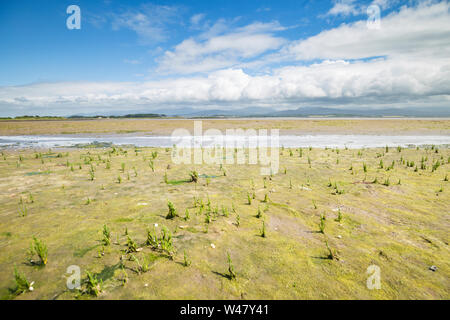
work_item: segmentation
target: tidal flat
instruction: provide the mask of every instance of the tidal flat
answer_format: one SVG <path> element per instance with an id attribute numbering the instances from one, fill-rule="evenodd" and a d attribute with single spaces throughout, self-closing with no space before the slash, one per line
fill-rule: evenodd
<path id="1" fill-rule="evenodd" d="M 172 148 L 124 148 L 111 146 L 63 150 L 3 149 L 0 160 L 0 294 L 3 299 L 449 299 L 450 274 L 448 238 L 450 206 L 448 176 L 450 163 L 450 149 L 441 147 L 348 149 L 326 148 L 279 148 L 280 171 L 270 176 L 261 176 L 259 165 L 176 165 L 171 160 Z M 367 286 L 367 268 L 373 265 L 380 267 L 381 289 L 371 291 Z M 80 267 L 81 282 L 79 290 L 68 290 L 69 266 Z M 43 264 L 36 250 L 29 250 L 34 237 L 47 247 L 47 262 Z M 34 289 L 19 291 L 14 277 L 15 267 Z"/>

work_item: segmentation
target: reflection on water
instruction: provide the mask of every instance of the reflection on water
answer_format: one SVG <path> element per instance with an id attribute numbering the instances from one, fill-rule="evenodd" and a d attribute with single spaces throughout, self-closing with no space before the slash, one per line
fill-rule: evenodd
<path id="1" fill-rule="evenodd" d="M 428 145 L 450 145 L 450 136 L 441 135 L 433 136 L 424 136 L 412 135 L 406 136 L 384 135 L 332 135 L 323 134 L 319 135 L 282 135 L 278 137 L 279 141 L 279 146 L 290 147 L 308 147 L 323 148 L 327 147 L 334 148 L 369 148 L 389 146 L 403 146 L 401 147 Z M 76 147 L 94 143 L 101 147 L 112 145 L 132 145 L 140 147 L 170 147 L 182 140 L 185 142 L 193 142 L 194 137 L 189 137 L 153 136 L 143 136 L 118 135 L 114 136 L 16 136 L 0 136 L 0 148 L 44 148 L 67 147 Z M 207 147 L 212 145 L 223 144 L 212 136 L 203 136 L 203 146 Z M 233 136 L 234 141 L 248 141 L 247 136 Z M 225 146 L 231 137 L 229 137 L 224 140 Z M 271 145 L 269 140 L 268 146 Z"/>

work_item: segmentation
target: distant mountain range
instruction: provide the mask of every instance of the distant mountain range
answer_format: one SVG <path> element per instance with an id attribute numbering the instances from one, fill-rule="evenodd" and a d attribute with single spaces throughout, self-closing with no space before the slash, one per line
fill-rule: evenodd
<path id="1" fill-rule="evenodd" d="M 88 114 L 71 116 L 70 118 L 83 118 L 102 117 L 125 118 L 152 118 L 171 117 L 194 118 L 201 118 L 242 117 L 338 117 L 432 117 L 450 117 L 450 105 L 449 107 L 419 108 L 410 108 L 362 109 L 341 109 L 317 107 L 301 107 L 294 110 L 288 110 L 278 111 L 274 109 L 263 107 L 253 107 L 230 110 L 215 109 L 213 110 L 188 108 L 155 110 L 150 113 L 143 111 L 134 111 L 130 114 L 125 112 L 107 115 Z"/>

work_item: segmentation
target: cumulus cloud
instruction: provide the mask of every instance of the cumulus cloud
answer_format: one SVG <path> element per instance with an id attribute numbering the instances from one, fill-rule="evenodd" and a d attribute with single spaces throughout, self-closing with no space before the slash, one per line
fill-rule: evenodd
<path id="1" fill-rule="evenodd" d="M 284 30 L 284 29 L 278 22 L 266 23 L 256 22 L 246 26 L 234 29 L 230 32 L 222 32 L 226 29 L 224 21 L 220 21 L 204 34 L 200 35 L 199 39 L 191 38 L 185 40 L 178 45 L 171 51 L 166 51 L 163 57 L 159 61 L 159 67 L 157 71 L 164 73 L 186 74 L 190 73 L 211 71 L 231 67 L 243 60 L 255 57 L 268 51 L 277 49 L 287 42 L 285 39 L 273 35 L 274 32 Z"/>
<path id="2" fill-rule="evenodd" d="M 422 4 L 417 7 L 402 7 L 399 12 L 392 13 L 381 20 L 381 28 L 377 30 L 366 28 L 366 21 L 361 21 L 351 24 L 343 24 L 336 28 L 324 31 L 310 38 L 292 43 L 285 50 L 284 54 L 294 56 L 296 60 L 321 59 L 357 59 L 380 56 L 386 56 L 425 57 L 450 57 L 450 26 L 449 3 L 443 2 L 432 5 Z"/>

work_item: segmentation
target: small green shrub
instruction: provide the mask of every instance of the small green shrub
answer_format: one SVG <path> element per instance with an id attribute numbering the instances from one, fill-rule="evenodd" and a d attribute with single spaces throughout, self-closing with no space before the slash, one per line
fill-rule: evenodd
<path id="1" fill-rule="evenodd" d="M 86 283 L 86 293 L 98 297 L 102 291 L 102 280 L 98 281 L 97 276 L 88 271 L 86 271 L 87 276 Z"/>
<path id="2" fill-rule="evenodd" d="M 259 218 L 263 217 L 262 216 L 262 212 L 260 207 L 258 205 L 258 209 L 256 217 Z"/>
<path id="3" fill-rule="evenodd" d="M 343 218 L 342 215 L 340 208 L 338 210 L 338 215 L 336 219 L 335 220 L 335 221 L 340 222 L 341 222 L 342 218 Z"/>
<path id="4" fill-rule="evenodd" d="M 265 222 L 263 219 L 262 224 L 261 234 L 260 232 L 261 237 L 265 238 L 266 237 L 266 233 Z"/>
<path id="5" fill-rule="evenodd" d="M 111 234 L 110 230 L 106 224 L 105 223 L 102 230 L 102 234 L 103 236 L 102 241 L 103 245 L 107 246 L 110 245 L 111 241 Z"/>
<path id="6" fill-rule="evenodd" d="M 137 252 L 137 245 L 135 241 L 131 239 L 132 238 L 128 235 L 127 234 L 127 239 L 126 248 L 127 246 L 126 252 L 129 253 Z"/>
<path id="7" fill-rule="evenodd" d="M 147 229 L 147 236 L 146 245 L 153 247 L 154 249 L 158 248 L 158 243 L 159 245 L 158 238 L 156 232 L 155 227 L 154 227 L 152 232 L 150 229 Z"/>
<path id="8" fill-rule="evenodd" d="M 168 213 L 166 217 L 166 219 L 172 219 L 176 217 L 177 215 L 177 213 L 175 208 L 172 202 L 170 201 L 167 202 L 168 208 Z"/>
<path id="9" fill-rule="evenodd" d="M 236 279 L 236 275 L 232 261 L 229 253 L 227 252 L 228 270 L 228 278 L 231 280 Z"/>
<path id="10" fill-rule="evenodd" d="M 191 265 L 191 261 L 188 259 L 185 249 L 184 251 L 184 259 L 183 266 L 187 267 Z"/>
<path id="11" fill-rule="evenodd" d="M 31 256 L 36 255 L 38 256 L 40 260 L 39 264 L 44 265 L 46 265 L 48 261 L 48 250 L 46 244 L 42 241 L 33 236 L 33 239 L 30 248 L 30 254 Z"/>
<path id="12" fill-rule="evenodd" d="M 327 259 L 333 260 L 338 258 L 337 257 L 334 253 L 329 246 L 327 241 L 325 241 L 325 244 L 328 252 Z"/>
<path id="13" fill-rule="evenodd" d="M 16 286 L 14 292 L 17 296 L 28 291 L 33 291 L 33 287 L 31 286 L 35 283 L 33 282 L 29 282 L 24 274 L 19 271 L 15 265 L 14 268 L 14 278 Z"/>
<path id="14" fill-rule="evenodd" d="M 322 214 L 320 218 L 319 227 L 319 229 L 320 233 L 324 234 L 325 226 L 325 219 L 326 221 L 325 215 Z"/>
<path id="15" fill-rule="evenodd" d="M 195 171 L 191 171 L 190 176 L 190 181 L 196 183 L 198 182 L 198 173 Z"/>

